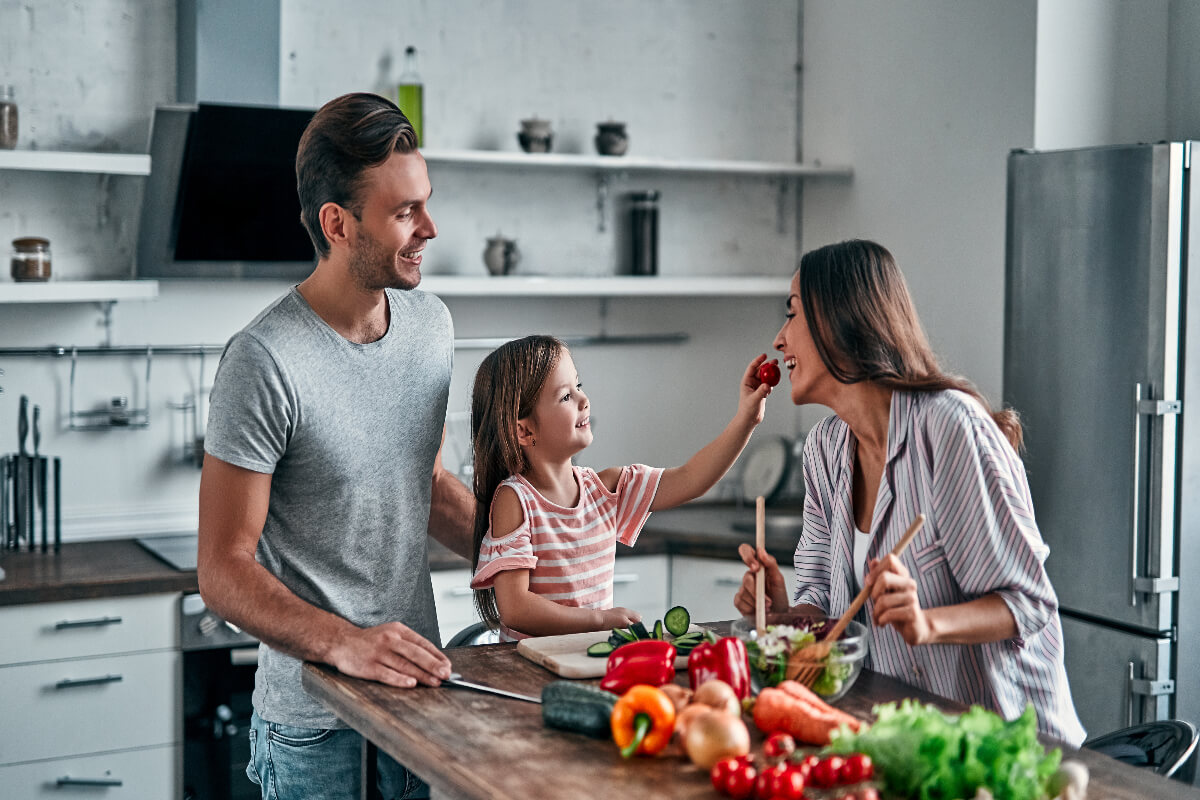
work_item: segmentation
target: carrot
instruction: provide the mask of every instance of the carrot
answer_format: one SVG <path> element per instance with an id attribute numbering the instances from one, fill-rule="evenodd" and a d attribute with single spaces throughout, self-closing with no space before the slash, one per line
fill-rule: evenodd
<path id="1" fill-rule="evenodd" d="M 840 722 L 845 722 L 853 731 L 858 731 L 861 725 L 861 721 L 847 713 L 828 704 L 810 689 L 797 681 L 789 680 L 783 680 L 776 687 L 802 703 L 815 709 L 823 714 L 832 716 Z"/>
<path id="2" fill-rule="evenodd" d="M 833 731 L 837 729 L 841 721 L 834 716 L 823 712 L 781 689 L 768 687 L 761 690 L 754 703 L 753 718 L 756 726 L 764 733 L 785 732 L 797 740 L 808 744 L 827 745 Z"/>

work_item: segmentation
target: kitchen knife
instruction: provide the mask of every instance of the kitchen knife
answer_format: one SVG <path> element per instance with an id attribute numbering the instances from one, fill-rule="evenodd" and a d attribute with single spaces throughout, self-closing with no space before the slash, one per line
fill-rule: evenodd
<path id="1" fill-rule="evenodd" d="M 11 545 L 11 529 L 9 523 L 9 513 L 8 509 L 10 489 L 9 470 L 9 455 L 0 456 L 0 549 L 9 549 Z"/>
<path id="2" fill-rule="evenodd" d="M 40 424 L 40 406 L 34 404 L 33 411 L 33 435 L 35 476 L 36 496 L 41 527 L 41 551 L 44 553 L 48 552 L 47 485 L 47 459 L 40 455 L 40 441 L 41 437 Z"/>
<path id="3" fill-rule="evenodd" d="M 14 513 L 16 532 L 16 546 L 19 550 L 20 542 L 25 536 L 28 522 L 26 518 L 26 509 L 29 501 L 28 472 L 25 462 L 27 458 L 26 447 L 29 426 L 28 417 L 28 396 L 22 395 L 19 400 L 18 423 L 18 450 L 15 477 L 15 504 Z"/>
<path id="4" fill-rule="evenodd" d="M 510 692 L 492 687 L 462 680 L 462 676 L 458 673 L 451 673 L 450 677 L 442 680 L 442 684 L 453 687 L 494 694 L 514 699 L 541 704 L 541 699 L 537 697 Z"/>
<path id="5" fill-rule="evenodd" d="M 54 550 L 55 554 L 59 553 L 61 545 L 61 498 L 60 494 L 61 484 L 61 461 L 60 457 L 54 457 L 54 516 L 55 521 L 54 532 Z"/>

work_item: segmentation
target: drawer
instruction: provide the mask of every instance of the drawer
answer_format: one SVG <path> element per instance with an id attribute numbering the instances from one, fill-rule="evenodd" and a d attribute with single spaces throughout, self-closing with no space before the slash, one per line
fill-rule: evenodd
<path id="1" fill-rule="evenodd" d="M 172 798 L 181 796 L 181 750 L 179 746 L 164 746 L 110 754 L 71 758 L 0 767 L 0 783 L 5 797 L 32 800 L 39 798 L 54 798 L 58 800 L 69 798 L 116 800 L 143 800 L 147 798 Z"/>
<path id="2" fill-rule="evenodd" d="M 159 594 L 152 595 L 0 607 L 0 665 L 161 649 L 178 648 L 178 594 Z"/>
<path id="3" fill-rule="evenodd" d="M 669 567 L 669 555 L 652 555 L 648 556 L 625 556 L 616 558 L 614 574 L 614 605 L 639 611 L 648 627 L 663 617 L 668 607 Z"/>
<path id="4" fill-rule="evenodd" d="M 469 586 L 472 573 L 469 569 L 431 571 L 431 577 L 438 617 L 440 631 L 443 643 L 448 642 L 456 633 L 478 621 L 479 617 L 474 604 L 474 593 Z"/>
<path id="5" fill-rule="evenodd" d="M 181 654 L 176 651 L 158 652 L 0 667 L 0 764 L 78 755 L 103 751 L 177 743 L 181 730 L 178 689 L 181 684 Z"/>

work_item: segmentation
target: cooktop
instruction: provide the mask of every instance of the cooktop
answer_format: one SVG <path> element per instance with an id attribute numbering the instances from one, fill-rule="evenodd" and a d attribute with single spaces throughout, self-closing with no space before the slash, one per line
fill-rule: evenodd
<path id="1" fill-rule="evenodd" d="M 197 566 L 197 548 L 198 534 L 194 533 L 138 538 L 137 542 L 148 551 L 176 569 L 184 571 L 196 570 Z"/>

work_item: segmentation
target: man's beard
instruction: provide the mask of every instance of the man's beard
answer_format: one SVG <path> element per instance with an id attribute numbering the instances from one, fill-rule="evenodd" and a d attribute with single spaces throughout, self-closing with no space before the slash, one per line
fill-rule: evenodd
<path id="1" fill-rule="evenodd" d="M 387 249 L 363 230 L 359 229 L 356 234 L 354 247 L 350 250 L 348 266 L 350 274 L 360 288 L 369 291 L 380 291 L 387 288 L 406 290 L 414 289 L 420 281 L 420 272 L 413 279 L 399 273 L 396 266 L 396 253 Z"/>

